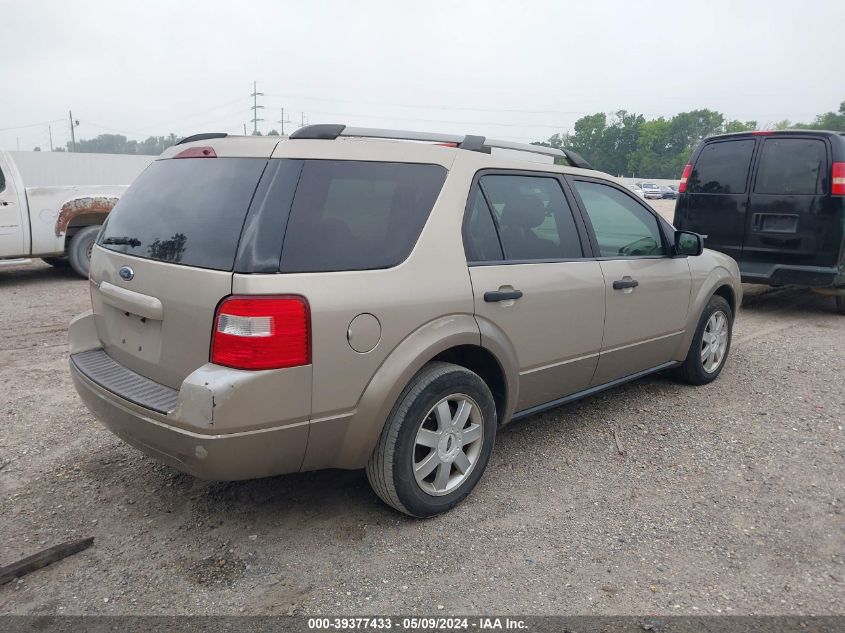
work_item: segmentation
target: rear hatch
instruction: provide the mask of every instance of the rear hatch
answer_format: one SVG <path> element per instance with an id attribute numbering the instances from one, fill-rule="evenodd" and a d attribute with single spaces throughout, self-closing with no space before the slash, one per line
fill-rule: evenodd
<path id="1" fill-rule="evenodd" d="M 234 264 L 243 222 L 268 158 L 216 157 L 211 149 L 206 155 L 192 150 L 187 155 L 204 157 L 177 158 L 155 161 L 132 185 L 109 216 L 92 255 L 91 274 L 93 307 L 97 332 L 107 354 L 126 367 L 157 382 L 178 389 L 185 377 L 207 362 L 215 311 L 220 300 L 231 293 Z"/>

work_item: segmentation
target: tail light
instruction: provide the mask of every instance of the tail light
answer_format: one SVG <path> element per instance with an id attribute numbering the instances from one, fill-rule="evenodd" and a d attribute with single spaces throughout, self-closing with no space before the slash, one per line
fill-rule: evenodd
<path id="1" fill-rule="evenodd" d="M 310 364 L 310 316 L 307 301 L 301 296 L 231 296 L 222 301 L 216 311 L 211 349 L 211 362 L 217 364 L 239 369 L 253 370 L 274 369 Z"/>
<path id="2" fill-rule="evenodd" d="M 692 168 L 691 164 L 687 164 L 684 169 L 679 183 L 678 192 L 682 193 L 686 192 L 688 179 L 691 174 Z"/>
<path id="3" fill-rule="evenodd" d="M 835 162 L 832 167 L 832 180 L 831 193 L 835 195 L 845 195 L 845 162 Z"/>
<path id="4" fill-rule="evenodd" d="M 196 146 L 184 150 L 173 156 L 174 159 L 193 158 L 216 158 L 217 156 L 215 150 L 211 147 Z"/>

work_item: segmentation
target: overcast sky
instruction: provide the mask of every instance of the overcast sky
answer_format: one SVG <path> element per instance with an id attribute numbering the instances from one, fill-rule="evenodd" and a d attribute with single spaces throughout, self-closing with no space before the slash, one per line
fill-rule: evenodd
<path id="1" fill-rule="evenodd" d="M 842 44 L 845 33 L 844 0 L 692 1 L 460 1 L 260 1 L 0 0 L 0 149 L 49 147 L 47 122 L 51 122 L 54 145 L 62 145 L 69 139 L 68 110 L 79 120 L 78 138 L 116 131 L 135 139 L 172 132 L 182 135 L 205 131 L 241 133 L 252 117 L 252 81 L 258 81 L 261 132 L 280 127 L 281 107 L 292 122 L 327 122 L 484 135 L 521 141 L 540 140 L 567 129 L 583 114 L 624 109 L 653 117 L 703 107 L 722 111 L 727 117 L 769 123 L 782 119 L 809 120 L 819 112 L 836 110 L 845 97 Z"/>

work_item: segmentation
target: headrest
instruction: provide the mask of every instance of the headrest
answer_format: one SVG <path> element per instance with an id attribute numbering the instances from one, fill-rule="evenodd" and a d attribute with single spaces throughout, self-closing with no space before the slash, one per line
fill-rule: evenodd
<path id="1" fill-rule="evenodd" d="M 509 197 L 506 201 L 502 212 L 501 223 L 505 226 L 515 228 L 530 229 L 539 226 L 544 222 L 546 215 L 546 210 L 541 200 L 536 196 L 532 195 L 530 196 L 517 196 Z"/>

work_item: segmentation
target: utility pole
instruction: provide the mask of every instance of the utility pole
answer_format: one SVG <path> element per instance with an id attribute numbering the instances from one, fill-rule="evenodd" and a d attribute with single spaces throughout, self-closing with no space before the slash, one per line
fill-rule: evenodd
<path id="1" fill-rule="evenodd" d="M 305 116 L 303 111 L 301 114 L 301 123 L 300 127 L 304 127 L 305 125 Z"/>
<path id="2" fill-rule="evenodd" d="M 254 81 L 253 92 L 251 95 L 253 97 L 254 103 L 251 108 L 253 111 L 253 117 L 252 121 L 254 125 L 253 135 L 256 135 L 258 131 L 257 126 L 257 122 L 265 120 L 258 117 L 258 110 L 265 107 L 258 105 L 257 100 L 257 96 L 264 96 L 264 93 L 257 92 L 257 82 Z"/>
<path id="3" fill-rule="evenodd" d="M 277 122 L 281 124 L 281 131 L 280 133 L 282 137 L 285 135 L 284 129 L 285 119 L 284 112 L 284 108 L 281 108 L 281 119 Z"/>
<path id="4" fill-rule="evenodd" d="M 243 128 L 244 136 L 248 135 L 247 134 L 247 127 L 246 123 L 243 124 Z"/>
<path id="5" fill-rule="evenodd" d="M 51 126 L 49 123 L 48 125 L 49 140 L 50 146 L 50 151 L 53 152 L 54 150 L 53 146 L 52 133 Z"/>
<path id="6" fill-rule="evenodd" d="M 79 125 L 79 121 L 73 121 L 72 113 L 69 109 L 69 116 L 70 128 L 72 144 L 72 151 L 76 153 L 75 129 L 75 127 Z"/>

